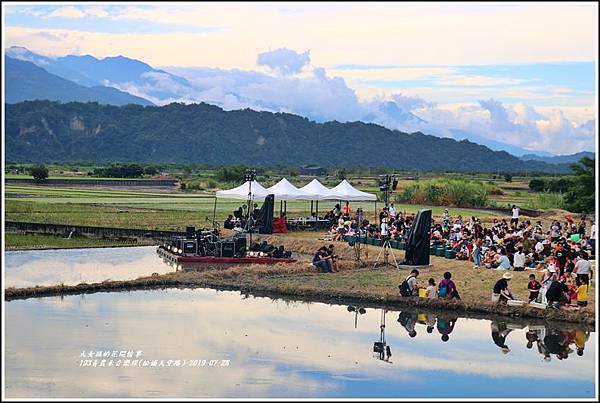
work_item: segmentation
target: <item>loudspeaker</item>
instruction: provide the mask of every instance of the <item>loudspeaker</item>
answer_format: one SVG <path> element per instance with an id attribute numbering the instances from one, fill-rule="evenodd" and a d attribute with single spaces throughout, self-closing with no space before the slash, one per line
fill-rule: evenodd
<path id="1" fill-rule="evenodd" d="M 392 185 L 392 190 L 396 191 L 395 190 L 397 189 L 398 181 L 397 179 L 394 179 Z"/>
<path id="2" fill-rule="evenodd" d="M 186 226 L 186 238 L 194 238 L 195 236 L 195 227 L 193 226 Z"/>
<path id="3" fill-rule="evenodd" d="M 183 243 L 183 252 L 186 253 L 196 254 L 197 252 L 197 241 L 194 239 L 186 239 Z"/>
<path id="4" fill-rule="evenodd" d="M 431 228 L 431 210 L 421 210 L 418 213 L 411 227 L 411 230 L 406 247 L 405 260 L 400 264 L 405 265 L 412 265 L 416 266 L 421 265 L 429 265 L 430 232 Z"/>
<path id="5" fill-rule="evenodd" d="M 219 242 L 220 246 L 220 256 L 223 257 L 234 257 L 235 255 L 235 242 L 231 241 L 221 241 L 223 242 Z"/>
<path id="6" fill-rule="evenodd" d="M 240 234 L 234 238 L 235 248 L 235 256 L 243 256 L 245 253 L 247 246 L 247 242 L 245 234 Z"/>

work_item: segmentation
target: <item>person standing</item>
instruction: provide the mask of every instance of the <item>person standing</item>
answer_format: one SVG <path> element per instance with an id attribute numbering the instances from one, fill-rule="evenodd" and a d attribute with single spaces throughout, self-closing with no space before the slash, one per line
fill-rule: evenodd
<path id="1" fill-rule="evenodd" d="M 516 227 L 518 224 L 519 218 L 520 208 L 513 204 L 512 209 L 512 215 L 510 223 L 511 225 Z"/>
<path id="2" fill-rule="evenodd" d="M 387 220 L 387 218 L 383 218 L 381 223 L 380 228 L 381 237 L 383 240 L 387 240 L 388 238 L 389 232 L 389 228 Z"/>
<path id="3" fill-rule="evenodd" d="M 392 202 L 389 207 L 389 214 L 392 219 L 395 219 L 397 215 L 397 212 L 394 206 L 394 203 Z"/>
<path id="4" fill-rule="evenodd" d="M 588 242 L 592 249 L 595 255 L 595 250 L 596 230 L 596 226 L 595 222 L 592 221 L 591 223 L 590 230 L 590 235 L 589 240 Z"/>
<path id="5" fill-rule="evenodd" d="M 536 280 L 535 275 L 536 274 L 530 274 L 529 277 L 528 287 L 529 295 L 529 303 L 533 302 L 538 300 L 539 293 L 541 288 L 541 284 Z"/>
<path id="6" fill-rule="evenodd" d="M 591 263 L 587 260 L 588 256 L 586 252 L 581 252 L 580 257 L 576 262 L 574 272 L 577 274 L 577 278 L 584 284 L 589 285 L 589 281 L 591 272 L 592 271 L 591 267 Z"/>

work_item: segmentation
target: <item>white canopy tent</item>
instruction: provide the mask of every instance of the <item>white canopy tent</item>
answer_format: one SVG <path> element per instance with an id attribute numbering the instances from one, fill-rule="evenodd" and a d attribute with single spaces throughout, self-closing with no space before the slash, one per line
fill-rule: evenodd
<path id="1" fill-rule="evenodd" d="M 266 189 L 269 194 L 274 194 L 275 198 L 281 200 L 285 201 L 290 200 L 314 200 L 312 194 L 303 190 L 299 189 L 291 183 L 285 178 L 283 178 L 276 184 Z"/>
<path id="2" fill-rule="evenodd" d="M 247 181 L 241 185 L 233 189 L 217 191 L 216 194 L 216 198 L 220 198 L 239 199 L 246 200 L 251 191 L 251 199 L 259 198 L 263 198 L 271 193 L 258 182 L 255 180 L 251 182 Z"/>
<path id="3" fill-rule="evenodd" d="M 299 189 L 313 196 L 309 200 L 319 201 L 320 200 L 336 200 L 339 198 L 332 193 L 330 189 L 321 184 L 317 179 L 314 179 L 309 183 Z"/>
<path id="4" fill-rule="evenodd" d="M 377 195 L 361 191 L 355 188 L 345 179 L 332 189 L 326 187 L 315 178 L 305 186 L 298 188 L 291 183 L 285 177 L 276 184 L 268 188 L 264 188 L 260 183 L 255 180 L 251 182 L 247 181 L 241 185 L 232 189 L 216 191 L 215 204 L 213 214 L 213 223 L 216 215 L 216 206 L 217 198 L 223 198 L 243 200 L 247 200 L 250 192 L 252 200 L 265 198 L 267 195 L 272 194 L 283 203 L 289 200 L 302 200 L 311 201 L 311 216 L 313 211 L 313 203 L 316 203 L 315 214 L 318 218 L 318 202 L 324 200 L 357 201 L 377 201 Z M 283 205 L 279 209 L 283 211 Z"/>
<path id="5" fill-rule="evenodd" d="M 350 201 L 377 201 L 377 195 L 361 191 L 353 187 L 348 181 L 345 179 L 336 186 L 330 190 L 336 197 L 335 198 L 339 200 Z"/>

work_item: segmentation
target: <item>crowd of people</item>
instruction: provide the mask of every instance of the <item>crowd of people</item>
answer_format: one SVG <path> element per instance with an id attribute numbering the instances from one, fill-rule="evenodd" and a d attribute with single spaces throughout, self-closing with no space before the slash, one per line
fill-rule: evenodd
<path id="1" fill-rule="evenodd" d="M 491 223 L 484 224 L 480 219 L 473 216 L 466 220 L 460 215 L 452 217 L 446 208 L 440 221 L 432 219 L 430 241 L 430 246 L 450 248 L 456 253 L 456 259 L 472 262 L 474 269 L 490 269 L 504 271 L 503 275 L 494 286 L 491 300 L 505 303 L 516 298 L 509 289 L 508 285 L 512 275 L 509 271 L 521 271 L 530 270 L 540 272 L 542 277 L 537 281 L 533 272 L 529 277 L 529 302 L 537 302 L 556 308 L 565 305 L 587 306 L 589 283 L 592 273 L 591 259 L 595 254 L 596 224 L 582 216 L 577 222 L 568 214 L 562 223 L 556 220 L 545 226 L 540 219 L 534 222 L 520 219 L 520 207 L 512 205 L 510 220 L 494 218 Z M 377 223 L 369 222 L 359 207 L 354 213 L 347 201 L 343 208 L 338 204 L 325 216 L 331 223 L 330 240 L 340 241 L 353 236 L 361 236 L 403 241 L 408 240 L 415 215 L 398 211 L 392 203 L 380 210 Z M 426 286 L 418 286 L 416 279 L 418 271 L 414 270 L 400 286 L 402 292 L 408 295 L 419 295 L 419 288 L 424 289 L 423 296 L 430 298 L 460 298 L 455 284 L 451 279 L 451 273 L 447 272 L 437 285 L 435 279 L 431 278 Z"/>

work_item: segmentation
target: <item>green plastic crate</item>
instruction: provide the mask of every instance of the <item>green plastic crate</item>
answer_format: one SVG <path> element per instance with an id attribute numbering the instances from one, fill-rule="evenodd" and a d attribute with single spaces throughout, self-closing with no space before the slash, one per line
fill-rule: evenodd
<path id="1" fill-rule="evenodd" d="M 444 256 L 445 250 L 445 248 L 438 248 L 440 247 L 436 248 L 435 256 L 436 254 L 436 256 L 440 256 L 440 257 Z"/>
<path id="2" fill-rule="evenodd" d="M 452 250 L 446 250 L 445 254 L 445 258 L 451 259 L 455 259 L 456 257 L 456 251 Z"/>
<path id="3" fill-rule="evenodd" d="M 430 249 L 430 255 L 435 255 L 436 253 L 436 248 L 435 246 L 431 246 Z"/>

